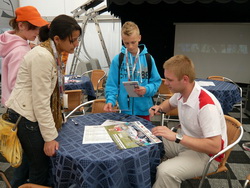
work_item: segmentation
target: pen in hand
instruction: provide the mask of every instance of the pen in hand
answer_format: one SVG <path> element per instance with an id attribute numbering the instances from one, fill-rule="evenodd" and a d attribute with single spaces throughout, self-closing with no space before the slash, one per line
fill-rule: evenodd
<path id="1" fill-rule="evenodd" d="M 161 114 L 167 114 L 161 110 L 163 109 L 159 109 L 159 111 L 156 111 Z M 151 110 L 155 111 L 156 109 L 155 108 L 151 108 Z"/>

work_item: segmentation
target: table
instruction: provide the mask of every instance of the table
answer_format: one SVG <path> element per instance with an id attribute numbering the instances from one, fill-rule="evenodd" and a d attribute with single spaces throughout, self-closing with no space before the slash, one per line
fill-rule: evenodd
<path id="1" fill-rule="evenodd" d="M 217 98 L 221 105 L 223 110 L 224 114 L 228 114 L 232 109 L 234 104 L 240 102 L 241 98 L 240 93 L 237 86 L 231 83 L 223 81 L 212 80 L 206 79 L 196 79 L 196 81 L 207 81 L 212 82 L 216 85 L 214 86 L 201 86 L 204 88 L 214 94 L 215 97 Z"/>
<path id="2" fill-rule="evenodd" d="M 57 139 L 60 143 L 60 147 L 55 157 L 51 157 L 52 165 L 52 178 L 56 188 L 67 188 L 72 184 L 76 184 L 77 187 L 82 188 L 88 187 L 89 188 L 151 188 L 155 180 L 156 168 L 160 162 L 160 150 L 163 144 L 155 144 L 129 149 L 121 150 L 117 149 L 116 143 L 88 144 L 82 144 L 84 125 L 101 125 L 106 119 L 119 120 L 123 117 L 126 117 L 121 121 L 139 121 L 145 125 L 149 130 L 155 126 L 152 123 L 144 119 L 134 116 L 118 113 L 98 113 L 96 114 L 90 114 L 73 118 L 80 125 L 75 125 L 70 119 L 63 126 Z"/>
<path id="3" fill-rule="evenodd" d="M 96 95 L 91 81 L 89 77 L 85 76 L 71 75 L 65 75 L 65 80 L 69 79 L 68 80 L 64 85 L 65 85 L 65 90 L 72 90 L 79 89 L 83 90 L 84 93 L 88 95 L 88 100 L 92 100 L 96 99 Z"/>

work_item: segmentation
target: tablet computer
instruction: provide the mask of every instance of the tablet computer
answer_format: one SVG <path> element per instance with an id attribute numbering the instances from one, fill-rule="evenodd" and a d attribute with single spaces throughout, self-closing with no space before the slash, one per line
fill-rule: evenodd
<path id="1" fill-rule="evenodd" d="M 138 81 L 124 81 L 126 82 L 122 82 L 130 98 L 131 97 L 141 97 L 143 96 L 139 95 L 136 93 L 134 91 L 135 88 L 139 87 Z"/>

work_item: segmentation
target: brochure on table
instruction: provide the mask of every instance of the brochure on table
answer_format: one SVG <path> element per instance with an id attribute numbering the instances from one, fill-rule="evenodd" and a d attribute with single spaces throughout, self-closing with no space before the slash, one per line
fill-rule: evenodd
<path id="1" fill-rule="evenodd" d="M 152 134 L 150 130 L 145 127 L 142 123 L 138 121 L 130 122 L 125 122 L 109 120 L 107 120 L 101 125 L 97 125 L 85 126 L 82 143 L 84 144 L 105 143 L 109 143 L 114 141 L 118 148 L 121 149 L 125 149 L 137 147 L 144 146 L 161 142 L 161 140 Z"/>

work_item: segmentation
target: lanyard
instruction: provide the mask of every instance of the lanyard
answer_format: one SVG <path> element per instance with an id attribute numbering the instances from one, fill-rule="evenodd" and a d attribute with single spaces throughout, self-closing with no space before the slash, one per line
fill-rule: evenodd
<path id="1" fill-rule="evenodd" d="M 63 63 L 61 62 L 60 55 L 59 57 L 54 43 L 51 39 L 50 41 L 50 44 L 53 51 L 54 57 L 56 60 L 57 66 L 58 82 L 60 97 L 61 104 L 63 104 L 63 100 L 64 88 L 64 75 L 62 73 L 63 65 L 62 65 Z"/>
<path id="2" fill-rule="evenodd" d="M 126 65 L 127 67 L 128 81 L 132 80 L 131 79 L 130 71 L 129 64 L 128 52 L 126 48 Z M 140 49 L 138 47 L 138 49 L 133 65 L 132 72 L 131 73 L 133 77 L 134 73 L 136 66 L 137 63 L 139 58 Z M 132 59 L 132 58 L 133 57 L 129 58 Z"/>

